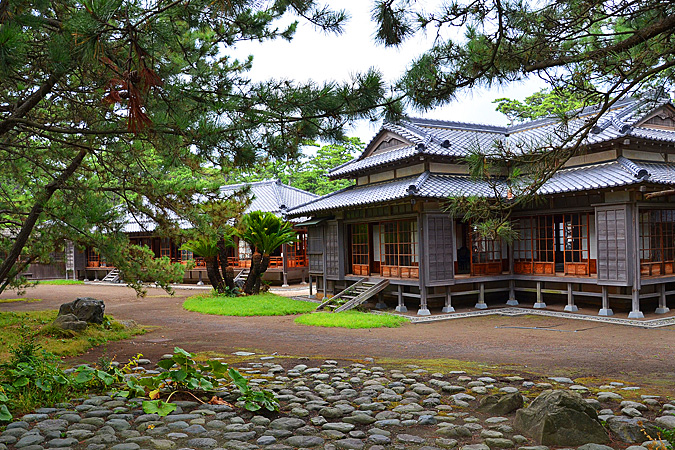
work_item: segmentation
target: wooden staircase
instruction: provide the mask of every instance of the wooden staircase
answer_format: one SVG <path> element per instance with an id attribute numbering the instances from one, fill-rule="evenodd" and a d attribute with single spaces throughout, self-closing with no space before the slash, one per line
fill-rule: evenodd
<path id="1" fill-rule="evenodd" d="M 368 278 L 362 278 L 344 290 L 324 302 L 317 307 L 317 311 L 324 309 L 329 309 L 333 312 L 340 312 L 352 309 L 364 303 L 385 289 L 389 284 L 389 280 L 385 279 L 370 282 Z"/>
<path id="2" fill-rule="evenodd" d="M 244 283 L 245 283 L 250 273 L 250 268 L 243 268 L 234 278 L 234 280 L 233 280 L 235 284 L 239 282 Z"/>
<path id="3" fill-rule="evenodd" d="M 114 283 L 120 280 L 120 273 L 119 269 L 115 268 L 106 274 L 106 276 L 100 281 L 103 282 L 107 282 Z"/>

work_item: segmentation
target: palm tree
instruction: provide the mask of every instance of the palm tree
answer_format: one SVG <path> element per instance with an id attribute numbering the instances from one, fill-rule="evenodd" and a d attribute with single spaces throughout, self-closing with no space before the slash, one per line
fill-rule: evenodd
<path id="1" fill-rule="evenodd" d="M 196 255 L 204 258 L 206 263 L 207 274 L 210 283 L 216 291 L 220 294 L 224 293 L 226 285 L 220 272 L 218 258 L 222 248 L 224 254 L 224 249 L 234 245 L 231 234 L 227 235 L 218 240 L 208 236 L 203 236 L 193 240 L 189 240 L 181 246 L 181 250 L 191 251 Z M 233 288 L 232 276 L 228 279 L 226 272 L 227 286 Z M 220 263 L 225 267 L 227 266 L 227 258 Z"/>
<path id="2" fill-rule="evenodd" d="M 275 215 L 269 212 L 254 211 L 247 214 L 242 218 L 240 230 L 235 234 L 250 245 L 253 252 L 251 260 L 251 269 L 243 289 L 245 294 L 255 294 L 259 293 L 261 278 L 268 268 L 270 260 L 270 253 L 282 245 L 294 242 L 296 238 L 296 234 L 291 225 Z"/>

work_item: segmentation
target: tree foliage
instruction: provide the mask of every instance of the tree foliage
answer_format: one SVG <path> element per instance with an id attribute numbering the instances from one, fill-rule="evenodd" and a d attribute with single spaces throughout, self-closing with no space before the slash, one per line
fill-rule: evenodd
<path id="1" fill-rule="evenodd" d="M 356 136 L 337 143 L 329 144 L 320 146 L 314 142 L 313 146 L 319 147 L 314 155 L 301 155 L 299 159 L 281 160 L 269 160 L 258 166 L 252 171 L 241 171 L 233 174 L 228 178 L 234 182 L 250 182 L 271 179 L 279 179 L 285 184 L 319 195 L 324 195 L 345 188 L 353 183 L 349 180 L 329 180 L 327 176 L 329 170 L 351 160 L 364 150 L 365 146 Z"/>
<path id="2" fill-rule="evenodd" d="M 558 136 L 546 141 L 528 143 L 516 149 L 499 143 L 491 148 L 475 149 L 469 161 L 478 177 L 489 182 L 508 180 L 512 187 L 510 195 L 500 195 L 493 199 L 460 200 L 452 205 L 455 211 L 480 215 L 479 209 L 491 210 L 494 232 L 505 230 L 512 210 L 532 203 L 539 188 L 572 156 L 584 148 L 584 140 L 602 113 L 606 112 L 619 100 L 657 88 L 655 97 L 662 96 L 675 80 L 675 3 L 658 0 L 607 0 L 525 2 L 518 0 L 478 0 L 467 2 L 449 1 L 437 10 L 425 11 L 409 0 L 377 0 L 373 15 L 379 24 L 378 38 L 386 45 L 398 45 L 417 31 L 436 34 L 433 46 L 415 60 L 397 84 L 408 105 L 424 110 L 447 104 L 465 90 L 517 82 L 529 77 L 540 77 L 547 82 L 553 95 L 573 99 L 578 109 L 570 111 L 553 103 L 551 107 L 561 121 Z M 566 127 L 590 105 L 596 105 L 581 127 Z M 534 96 L 531 107 L 541 100 L 543 109 L 551 96 Z M 519 105 L 507 104 L 511 111 L 520 109 Z M 494 174 L 509 174 L 498 179 Z"/>
<path id="3" fill-rule="evenodd" d="M 236 234 L 242 240 L 248 243 L 251 247 L 252 252 L 250 272 L 243 289 L 245 294 L 258 294 L 260 289 L 262 275 L 266 272 L 270 261 L 270 254 L 282 245 L 294 242 L 298 238 L 291 224 L 281 219 L 271 212 L 253 211 L 243 216 L 241 223 Z"/>
<path id="4" fill-rule="evenodd" d="M 297 156 L 301 144 L 314 138 L 340 139 L 345 121 L 370 116 L 377 107 L 396 110 L 395 102 L 387 99 L 381 76 L 374 70 L 355 75 L 351 82 L 297 83 L 286 80 L 252 81 L 246 76 L 253 63 L 252 57 L 241 61 L 230 56 L 230 49 L 243 40 L 292 39 L 298 22 L 280 28 L 279 19 L 291 14 L 329 32 L 340 32 L 347 13 L 331 10 L 312 0 L 275 0 L 270 2 L 191 0 L 11 0 L 0 1 L 0 161 L 0 292 L 30 261 L 41 262 L 66 237 L 105 250 L 107 241 L 121 229 L 121 219 L 127 213 L 158 222 L 157 234 L 169 235 L 175 231 L 176 214 L 197 220 L 201 211 L 194 207 L 194 193 L 213 194 L 222 182 L 222 174 L 234 167 L 252 167 L 262 155 L 281 159 Z M 112 264 L 122 264 L 117 255 L 107 255 Z"/>
<path id="5" fill-rule="evenodd" d="M 493 101 L 497 106 L 496 110 L 507 116 L 512 123 L 517 122 L 524 122 L 545 117 L 552 117 L 565 119 L 570 111 L 577 110 L 583 108 L 586 100 L 583 96 L 580 98 L 576 98 L 575 93 L 565 90 L 549 90 L 545 88 L 525 98 L 522 102 L 516 99 L 504 98 L 499 98 Z M 597 102 L 602 101 L 598 97 Z"/>

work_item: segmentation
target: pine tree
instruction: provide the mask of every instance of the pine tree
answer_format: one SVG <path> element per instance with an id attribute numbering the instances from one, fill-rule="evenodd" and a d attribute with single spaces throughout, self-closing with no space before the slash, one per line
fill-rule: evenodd
<path id="1" fill-rule="evenodd" d="M 149 263 L 145 252 L 114 251 L 126 245 L 119 220 L 127 213 L 157 222 L 160 236 L 175 233 L 176 215 L 195 218 L 201 212 L 194 207 L 194 193 L 215 193 L 224 173 L 235 167 L 253 167 L 261 156 L 297 155 L 299 145 L 312 138 L 340 139 L 344 122 L 371 114 L 378 105 L 389 105 L 380 75 L 374 70 L 358 75 L 350 83 L 297 83 L 286 81 L 251 82 L 246 75 L 253 63 L 252 58 L 237 60 L 228 51 L 241 40 L 292 39 L 297 23 L 278 29 L 278 19 L 291 13 L 328 32 L 339 32 L 347 13 L 321 7 L 312 0 L 278 0 L 273 2 L 201 0 L 0 0 L 0 171 L 0 293 L 30 261 L 48 261 L 48 255 L 66 238 L 97 247 L 116 265 L 126 265 L 126 279 L 140 279 L 134 270 Z M 117 258 L 135 256 L 134 265 Z M 156 280 L 166 286 L 170 278 Z"/>

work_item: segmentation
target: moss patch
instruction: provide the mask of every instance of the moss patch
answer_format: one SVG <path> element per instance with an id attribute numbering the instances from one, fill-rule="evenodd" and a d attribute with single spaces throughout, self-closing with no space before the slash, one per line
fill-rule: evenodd
<path id="1" fill-rule="evenodd" d="M 90 324 L 85 331 L 74 333 L 54 328 L 51 324 L 58 314 L 57 310 L 48 310 L 44 311 L 16 312 L 0 312 L 0 360 L 8 360 L 10 349 L 14 347 L 27 336 L 35 335 L 35 341 L 45 350 L 60 356 L 73 356 L 81 354 L 93 347 L 112 341 L 126 339 L 136 335 L 145 333 L 145 329 L 139 327 L 130 329 L 107 316 L 108 322 L 103 325 Z"/>

